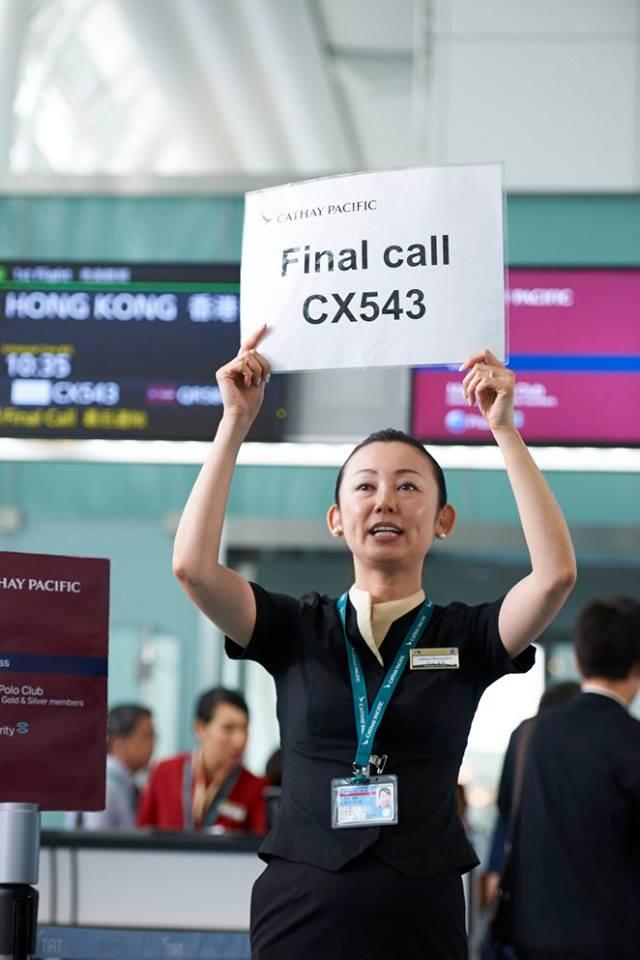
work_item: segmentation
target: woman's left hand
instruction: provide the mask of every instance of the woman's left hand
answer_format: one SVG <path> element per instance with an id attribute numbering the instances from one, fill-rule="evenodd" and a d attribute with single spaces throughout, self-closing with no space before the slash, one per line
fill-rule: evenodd
<path id="1" fill-rule="evenodd" d="M 492 431 L 505 427 L 514 427 L 513 414 L 515 383 L 514 373 L 505 367 L 489 350 L 485 350 L 468 358 L 460 367 L 461 371 L 468 371 L 462 383 L 465 396 L 469 405 L 476 403 Z"/>

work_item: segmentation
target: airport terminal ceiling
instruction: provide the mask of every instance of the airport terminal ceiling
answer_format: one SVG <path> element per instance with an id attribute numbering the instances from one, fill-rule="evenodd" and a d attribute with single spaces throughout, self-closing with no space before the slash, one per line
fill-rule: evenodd
<path id="1" fill-rule="evenodd" d="M 301 175 L 397 163 L 410 152 L 410 115 L 416 15 L 429 16 L 431 5 L 411 2 L 338 3 L 333 0 L 306 0 L 294 4 L 261 0 L 191 0 L 179 4 L 158 0 L 46 0 L 3 4 L 6 23 L 13 29 L 12 52 L 2 69 L 15 94 L 15 127 L 11 142 L 3 145 L 11 172 L 86 175 L 264 173 L 295 171 Z M 385 155 L 385 138 L 379 133 L 392 122 L 396 156 Z M 420 34 L 430 27 L 426 19 Z"/>
<path id="2" fill-rule="evenodd" d="M 581 4 L 544 0 L 534 5 L 488 0 L 480 4 L 449 0 L 184 0 L 1 0 L 0 11 L 0 176 L 136 178 L 129 188 L 121 178 L 116 190 L 143 188 L 147 177 L 205 176 L 251 186 L 263 178 L 282 181 L 346 171 L 460 162 L 503 161 L 509 190 L 634 190 L 640 182 L 637 73 L 639 16 L 636 0 Z"/>

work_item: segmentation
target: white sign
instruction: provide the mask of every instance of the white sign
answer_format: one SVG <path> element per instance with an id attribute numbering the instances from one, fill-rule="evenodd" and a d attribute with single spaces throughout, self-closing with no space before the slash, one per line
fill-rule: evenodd
<path id="1" fill-rule="evenodd" d="M 501 360 L 505 355 L 503 231 L 501 171 L 500 165 L 473 165 L 456 167 L 422 168 L 326 178 L 247 193 L 245 206 L 241 282 L 241 326 L 242 340 L 265 322 L 270 328 L 259 348 L 269 359 L 275 371 L 353 367 L 458 364 L 472 353 L 487 347 Z"/>

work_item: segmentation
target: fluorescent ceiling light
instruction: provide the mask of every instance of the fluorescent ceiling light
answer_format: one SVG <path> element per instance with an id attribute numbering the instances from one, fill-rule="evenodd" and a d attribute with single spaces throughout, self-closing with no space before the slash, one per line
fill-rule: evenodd
<path id="1" fill-rule="evenodd" d="M 0 461 L 66 461 L 124 463 L 199 464 L 203 462 L 210 447 L 209 442 L 110 440 L 30 440 L 5 438 L 0 440 Z M 540 468 L 549 471 L 590 472 L 640 472 L 640 449 L 623 448 L 559 447 L 532 447 L 530 452 Z M 341 466 L 355 444 L 335 443 L 249 443 L 242 446 L 238 460 L 240 465 L 290 466 Z M 503 460 L 497 447 L 442 446 L 427 445 L 444 469 L 503 470 Z"/>

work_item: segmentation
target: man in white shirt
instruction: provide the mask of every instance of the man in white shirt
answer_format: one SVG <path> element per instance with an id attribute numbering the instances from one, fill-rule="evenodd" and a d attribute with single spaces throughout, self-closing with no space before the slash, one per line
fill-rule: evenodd
<path id="1" fill-rule="evenodd" d="M 135 781 L 135 773 L 147 768 L 153 751 L 155 736 L 151 710 L 137 704 L 122 704 L 109 710 L 107 725 L 107 740 L 108 750 L 106 774 L 106 806 L 104 811 L 80 812 L 67 815 L 67 826 L 91 830 L 135 829 L 139 788 Z"/>

